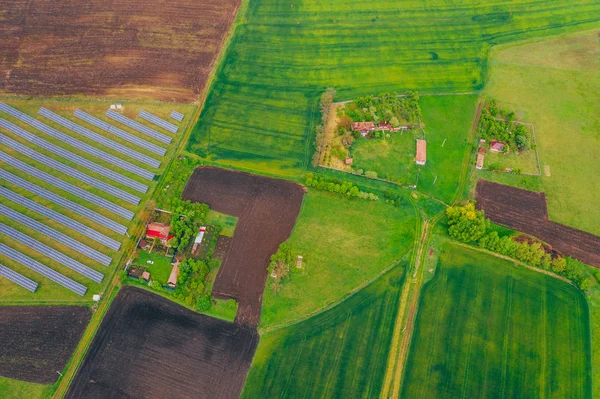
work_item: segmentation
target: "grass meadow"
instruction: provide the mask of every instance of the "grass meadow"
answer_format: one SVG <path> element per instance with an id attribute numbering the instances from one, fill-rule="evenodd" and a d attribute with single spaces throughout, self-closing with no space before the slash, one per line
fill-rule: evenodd
<path id="1" fill-rule="evenodd" d="M 307 316 L 342 299 L 349 293 L 404 257 L 413 245 L 417 220 L 414 208 L 410 203 L 397 207 L 378 201 L 374 202 L 349 198 L 335 194 L 310 189 L 305 196 L 297 222 L 289 240 L 296 252 L 304 256 L 303 269 L 293 269 L 289 278 L 276 294 L 269 283 L 264 293 L 261 328 L 267 328 L 274 324 L 287 323 Z"/>
<path id="2" fill-rule="evenodd" d="M 600 163 L 598 159 L 598 149 L 600 145 L 600 123 L 598 117 L 600 113 L 600 46 L 597 30 L 559 38 L 500 49 L 494 52 L 490 60 L 490 80 L 486 93 L 504 106 L 515 110 L 535 126 L 536 136 L 543 175 L 534 182 L 521 176 L 509 177 L 487 172 L 477 174 L 482 177 L 525 188 L 539 189 L 547 194 L 549 217 L 554 221 L 600 235 L 600 209 L 597 204 L 600 187 Z"/>
<path id="3" fill-rule="evenodd" d="M 582 293 L 574 287 L 560 280 L 516 266 L 512 262 L 470 249 L 447 243 L 442 247 L 435 276 L 424 288 L 403 383 L 402 398 L 519 397 L 591 398 L 591 361 L 589 353 L 590 339 L 588 306 Z"/>
<path id="4" fill-rule="evenodd" d="M 90 220 L 34 195 L 3 180 L 2 185 L 15 192 L 50 208 L 123 243 L 121 251 L 114 251 L 66 227 L 48 220 L 20 204 L 4 199 L 3 204 L 82 242 L 113 258 L 113 263 L 108 267 L 102 266 L 73 250 L 31 229 L 0 215 L 1 222 L 39 241 L 104 274 L 103 283 L 96 283 L 48 258 L 43 254 L 31 250 L 9 237 L 2 236 L 2 242 L 89 288 L 84 298 L 7 258 L 0 257 L 0 263 L 30 278 L 39 283 L 38 291 L 32 293 L 5 279 L 0 279 L 0 303 L 51 302 L 75 302 L 91 299 L 92 295 L 102 291 L 116 267 L 129 240 Z M 160 157 L 110 134 L 104 132 L 74 117 L 73 112 L 78 108 L 116 125 L 134 135 L 147 139 L 155 144 L 160 143 L 103 116 L 110 105 L 118 101 L 96 101 L 81 99 L 26 99 L 14 97 L 2 97 L 2 101 L 79 140 L 117 156 L 124 158 L 121 154 L 60 126 L 37 114 L 40 107 L 45 107 L 93 131 L 163 162 L 157 170 L 136 160 L 127 158 L 128 162 L 152 171 L 159 177 L 175 150 L 181 134 L 175 135 L 166 155 Z M 52 143 L 148 186 L 148 193 L 142 194 L 82 167 L 71 161 L 57 156 L 0 127 L 1 133 L 49 157 L 141 198 L 140 206 L 131 205 L 84 183 L 65 175 L 6 146 L 2 146 L 2 151 L 34 167 L 136 213 L 142 210 L 152 193 L 158 179 L 148 182 L 126 170 L 118 168 L 48 135 L 2 112 L 0 117 Z M 61 190 L 43 180 L 32 177 L 0 161 L 1 168 L 67 199 L 91 209 L 129 228 L 130 234 L 139 225 L 139 220 L 136 216 L 131 222 L 67 192 Z M 143 109 L 167 119 L 172 108 L 188 116 L 192 113 L 194 106 L 165 103 L 122 102 L 124 109 L 124 114 L 135 119 L 139 110 Z"/>
<path id="5" fill-rule="evenodd" d="M 404 272 L 402 267 L 396 266 L 366 287 L 333 308 L 298 324 L 263 334 L 241 398 L 279 398 L 288 397 L 323 398 L 377 398 L 381 390 L 385 373 Z"/>
<path id="6" fill-rule="evenodd" d="M 456 5 L 440 0 L 429 1 L 360 0 L 356 1 L 331 0 L 326 2 L 300 1 L 259 0 L 251 3 L 243 20 L 237 27 L 214 81 L 199 122 L 195 127 L 187 150 L 227 165 L 292 176 L 300 173 L 309 165 L 315 128 L 320 119 L 317 109 L 317 98 L 327 86 L 337 88 L 339 100 L 353 99 L 357 96 L 389 91 L 448 92 L 481 90 L 484 86 L 489 48 L 493 45 L 535 37 L 594 27 L 600 20 L 600 4 L 588 2 L 575 4 L 566 0 L 549 2 L 503 1 L 496 0 Z"/>

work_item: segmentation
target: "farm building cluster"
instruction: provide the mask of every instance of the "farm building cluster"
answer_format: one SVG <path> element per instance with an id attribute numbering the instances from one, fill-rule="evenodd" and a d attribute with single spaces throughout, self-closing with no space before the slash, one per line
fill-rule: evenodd
<path id="1" fill-rule="evenodd" d="M 360 132 L 361 136 L 366 137 L 371 132 L 377 131 L 386 132 L 396 132 L 401 131 L 412 130 L 413 126 L 404 125 L 404 126 L 393 127 L 390 123 L 384 122 L 380 123 L 370 122 L 351 122 L 351 129 L 354 131 Z"/>

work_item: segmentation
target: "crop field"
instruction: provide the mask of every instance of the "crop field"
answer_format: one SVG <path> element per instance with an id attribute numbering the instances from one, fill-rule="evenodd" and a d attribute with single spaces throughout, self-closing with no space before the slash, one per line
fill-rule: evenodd
<path id="1" fill-rule="evenodd" d="M 597 30 L 506 48 L 500 48 L 492 53 L 490 60 L 490 76 L 486 94 L 521 115 L 528 121 L 534 124 L 543 175 L 534 183 L 520 176 L 501 176 L 491 173 L 479 174 L 487 180 L 499 180 L 504 183 L 519 187 L 543 191 L 547 194 L 549 217 L 553 221 L 600 235 L 600 209 L 597 205 L 597 194 L 600 190 L 600 177 L 597 150 L 600 144 L 600 125 L 597 118 L 600 113 L 600 44 Z"/>
<path id="2" fill-rule="evenodd" d="M 159 296 L 134 287 L 126 287 L 120 291 L 104 320 L 66 397 L 71 398 L 146 397 L 207 398 L 231 399 L 239 397 L 258 342 L 258 334 L 254 330 L 231 323 L 195 313 Z"/>
<path id="3" fill-rule="evenodd" d="M 3 39 L 0 46 L 0 91 L 17 94 L 43 96 L 72 95 L 88 95 L 135 99 L 194 102 L 202 90 L 236 14 L 241 0 L 220 1 L 216 0 L 163 2 L 159 0 L 138 0 L 126 3 L 71 1 L 63 2 L 1 0 L 2 17 L 0 23 L 0 35 Z"/>
<path id="4" fill-rule="evenodd" d="M 402 398 L 513 397 L 591 398 L 591 363 L 589 353 L 590 340 L 588 307 L 583 294 L 574 287 L 560 280 L 516 266 L 511 262 L 480 252 L 446 243 L 442 251 L 435 276 L 424 288 L 421 294 L 421 302 L 403 384 Z"/>
<path id="5" fill-rule="evenodd" d="M 261 328 L 268 328 L 274 324 L 287 323 L 307 316 L 342 299 L 348 293 L 356 289 L 401 259 L 412 247 L 417 222 L 415 210 L 408 201 L 401 206 L 395 207 L 378 201 L 374 202 L 347 198 L 343 196 L 310 189 L 305 196 L 297 222 L 289 240 L 294 250 L 304 256 L 303 269 L 293 269 L 289 280 L 282 284 L 280 290 L 276 293 L 268 286 L 265 291 L 261 320 Z"/>
<path id="6" fill-rule="evenodd" d="M 241 398 L 276 397 L 343 398 L 353 397 L 370 398 L 378 397 L 382 387 L 400 294 L 404 271 L 402 267 L 394 267 L 374 282 L 333 308 L 298 324 L 271 332 L 263 334 Z"/>
<path id="7" fill-rule="evenodd" d="M 297 174 L 308 165 L 315 128 L 320 118 L 317 111 L 317 98 L 327 86 L 337 88 L 339 101 L 386 91 L 402 92 L 412 88 L 421 92 L 473 91 L 483 88 L 487 65 L 486 59 L 490 45 L 593 27 L 600 21 L 600 4 L 588 2 L 575 4 L 571 1 L 531 2 L 522 0 L 509 3 L 495 0 L 453 6 L 441 0 L 431 2 L 380 0 L 305 2 L 261 0 L 250 3 L 244 22 L 236 30 L 210 92 L 201 118 L 187 147 L 190 151 L 225 164 L 290 175 Z"/>
<path id="8" fill-rule="evenodd" d="M 36 292 L 32 293 L 4 278 L 0 278 L 0 301 L 74 301 L 89 300 L 93 294 L 99 293 L 108 281 L 129 241 L 124 232 L 132 232 L 140 221 L 135 216 L 142 210 L 180 139 L 181 134 L 171 134 L 137 117 L 138 112 L 142 109 L 169 120 L 169 113 L 174 110 L 190 116 L 193 106 L 164 103 L 158 104 L 140 102 L 123 104 L 122 114 L 147 126 L 162 131 L 162 135 L 172 137 L 172 143 L 168 145 L 104 116 L 111 103 L 99 101 L 26 100 L 11 98 L 2 102 L 57 131 L 51 135 L 30 124 L 20 120 L 6 111 L 0 111 L 0 137 L 2 142 L 0 170 L 26 182 L 10 182 L 3 177 L 0 185 L 3 190 L 0 223 L 8 229 L 2 236 L 2 243 L 61 274 L 88 289 L 83 297 L 49 280 L 8 256 L 0 255 L 1 264 L 39 284 Z M 121 129 L 119 135 L 109 133 L 72 115 L 77 108 Z M 88 129 L 88 136 L 76 132 L 38 113 L 42 106 L 67 120 Z M 16 234 L 29 237 L 59 253 L 49 256 L 49 250 L 32 251 Z M 95 275 L 105 276 L 100 281 L 86 277 L 67 266 L 64 255 Z M 164 148 L 162 156 L 133 143 L 143 140 L 152 145 L 149 149 Z M 43 195 L 33 193 L 24 183 L 32 184 L 46 191 Z M 69 205 L 55 203 L 55 195 L 72 202 Z M 155 177 L 149 180 L 140 176 L 143 170 Z M 58 223 L 57 218 L 66 217 L 72 220 L 66 224 Z M 81 243 L 87 248 L 85 254 L 74 248 Z M 146 192 L 138 191 L 138 185 L 147 187 Z M 116 223 L 123 230 L 119 232 L 112 227 Z M 46 207 L 44 211 L 32 208 L 39 205 Z M 75 143 L 65 143 L 66 139 L 77 139 Z M 130 150 L 136 152 L 131 157 L 125 153 Z M 9 199 L 8 192 L 18 195 Z M 120 166 L 114 162 L 127 162 Z"/>
<path id="9" fill-rule="evenodd" d="M 19 306 L 17 307 L 0 307 L 0 339 L 2 343 L 0 347 L 0 376 L 42 384 L 52 384 L 59 378 L 58 372 L 62 371 L 70 358 L 91 317 L 90 308 L 77 306 L 45 307 L 35 307 Z M 0 381 L 0 392 L 2 392 L 2 381 Z"/>

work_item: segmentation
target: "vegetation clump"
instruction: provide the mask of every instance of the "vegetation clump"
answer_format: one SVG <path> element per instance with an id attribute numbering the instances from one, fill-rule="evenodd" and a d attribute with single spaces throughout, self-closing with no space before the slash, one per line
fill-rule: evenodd
<path id="1" fill-rule="evenodd" d="M 498 106 L 494 100 L 491 100 L 487 106 L 482 110 L 479 127 L 479 133 L 481 138 L 487 141 L 495 140 L 505 144 L 503 151 L 507 153 L 511 147 L 521 151 L 527 150 L 532 148 L 532 135 L 528 128 L 524 125 L 515 121 L 515 113 L 504 110 Z"/>
<path id="2" fill-rule="evenodd" d="M 313 154 L 312 165 L 314 167 L 318 166 L 323 152 L 326 148 L 327 145 L 325 135 L 325 128 L 329 122 L 330 109 L 333 103 L 336 93 L 334 88 L 329 87 L 321 96 L 319 106 L 322 118 L 321 123 L 317 127 L 317 133 L 315 139 L 315 153 Z"/>
<path id="3" fill-rule="evenodd" d="M 342 118 L 346 125 L 348 120 L 356 122 L 384 122 L 389 123 L 394 127 L 418 124 L 421 117 L 421 110 L 419 104 L 419 96 L 417 92 L 410 91 L 405 95 L 401 96 L 396 93 L 382 93 L 376 96 L 370 96 L 358 97 L 344 108 L 342 114 L 347 118 Z M 350 126 L 343 125 L 342 128 L 349 128 Z"/>
<path id="4" fill-rule="evenodd" d="M 373 193 L 362 191 L 357 186 L 350 182 L 336 179 L 330 180 L 316 175 L 312 173 L 308 173 L 306 179 L 305 184 L 309 187 L 319 190 L 328 191 L 334 193 L 338 193 L 353 198 L 357 198 L 374 201 L 378 201 L 379 197 Z"/>
<path id="5" fill-rule="evenodd" d="M 268 270 L 269 275 L 273 280 L 272 287 L 275 292 L 278 292 L 281 286 L 281 283 L 285 281 L 288 277 L 294 261 L 293 251 L 290 243 L 285 242 L 280 245 L 277 252 L 271 256 L 271 260 L 267 270 Z"/>
<path id="6" fill-rule="evenodd" d="M 200 203 L 194 203 L 190 201 L 186 201 L 176 198 L 172 199 L 172 213 L 176 216 L 172 217 L 170 234 L 174 235 L 170 242 L 171 247 L 178 249 L 185 249 L 198 232 L 201 221 L 205 219 L 209 209 L 208 205 Z"/>
<path id="7" fill-rule="evenodd" d="M 446 208 L 446 215 L 448 218 L 449 227 L 448 232 L 451 237 L 462 242 L 470 242 L 475 241 L 482 237 L 489 228 L 490 224 L 489 220 L 485 218 L 483 211 L 480 211 L 475 208 L 475 203 L 471 202 L 464 206 L 454 206 Z"/>

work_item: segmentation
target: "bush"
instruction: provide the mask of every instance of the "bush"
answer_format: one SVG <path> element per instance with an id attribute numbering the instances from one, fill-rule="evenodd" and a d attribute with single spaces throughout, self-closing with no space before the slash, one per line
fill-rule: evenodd
<path id="1" fill-rule="evenodd" d="M 210 295 L 206 294 L 199 297 L 196 303 L 196 307 L 199 311 L 203 312 L 209 310 L 212 304 L 212 300 Z"/>
<path id="2" fill-rule="evenodd" d="M 466 205 L 461 207 L 457 206 L 450 207 L 446 209 L 446 214 L 448 218 L 449 230 L 448 229 L 449 235 L 453 238 L 463 242 L 468 242 L 475 241 L 482 237 L 490 227 L 490 221 L 484 217 L 483 211 L 476 210 L 474 202 L 471 202 Z"/>
<path id="3" fill-rule="evenodd" d="M 377 178 L 378 176 L 376 172 L 372 171 L 368 171 L 364 173 L 367 178 Z"/>

